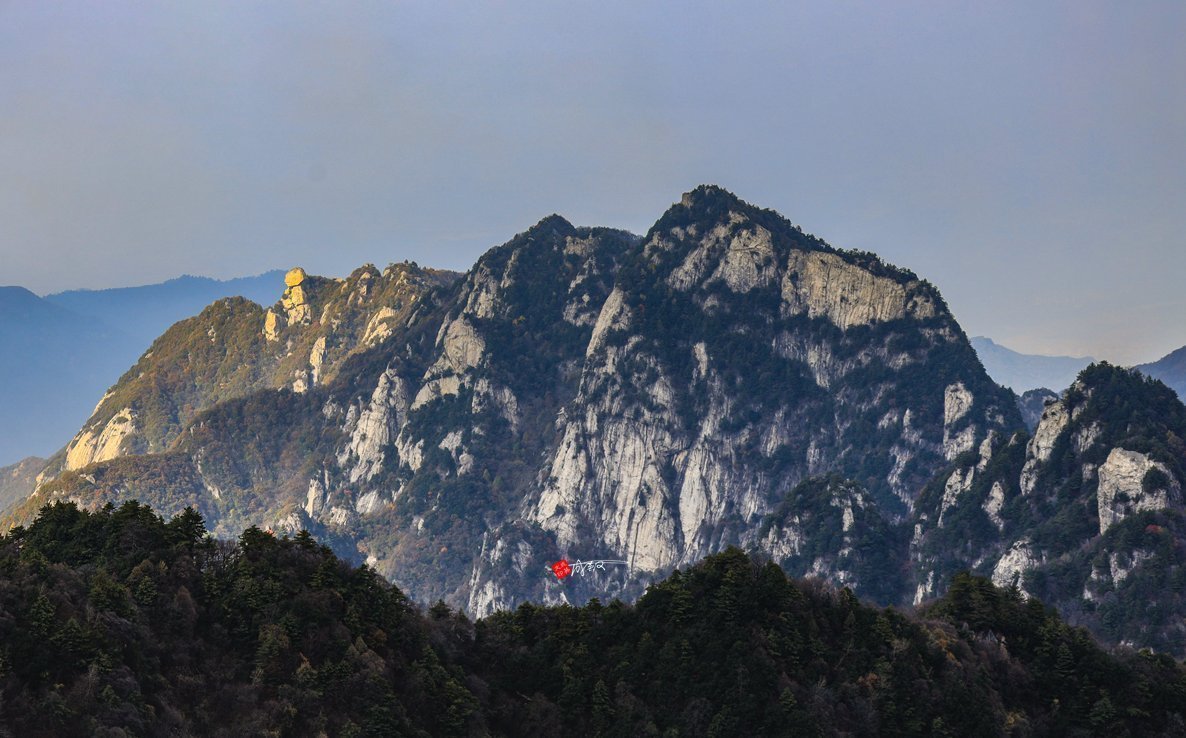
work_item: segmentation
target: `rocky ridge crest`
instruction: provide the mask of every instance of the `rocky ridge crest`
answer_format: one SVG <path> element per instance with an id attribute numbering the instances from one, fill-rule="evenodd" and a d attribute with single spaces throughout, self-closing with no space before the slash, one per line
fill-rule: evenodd
<path id="1" fill-rule="evenodd" d="M 136 493 L 167 514 L 194 503 L 222 536 L 254 523 L 285 533 L 307 528 L 347 555 L 366 562 L 423 602 L 441 598 L 478 616 L 525 600 L 556 602 L 638 595 L 656 577 L 734 544 L 765 552 L 794 574 L 827 578 L 884 602 L 918 602 L 939 593 L 954 571 L 970 567 L 1037 591 L 1027 576 L 1064 555 L 1049 540 L 1060 525 L 1105 540 L 1107 574 L 1147 565 L 1112 545 L 1122 532 L 1180 494 L 1180 470 L 1155 448 L 1116 436 L 1122 421 L 1093 406 L 1095 374 L 1052 405 L 1031 439 L 1025 431 L 1012 394 L 990 381 L 935 287 L 866 253 L 839 250 L 717 187 L 702 187 L 684 196 L 642 238 L 611 229 L 579 228 L 554 215 L 488 253 L 459 281 L 439 280 L 415 302 L 375 301 L 367 292 L 388 278 L 364 268 L 330 301 L 321 296 L 335 286 L 303 275 L 270 317 L 260 308 L 249 323 L 258 344 L 287 352 L 270 370 L 271 384 L 243 396 L 217 401 L 177 426 L 166 453 L 124 455 L 65 474 L 28 504 L 63 497 L 92 505 Z M 1119 447 L 1144 456 L 1170 479 L 1133 498 L 1124 480 L 1106 507 L 1122 520 L 1100 536 L 1099 505 L 1063 508 Z M 624 558 L 630 566 L 559 584 L 545 566 L 557 558 Z M 1066 459 L 1082 457 L 1079 488 L 1067 487 Z M 126 406 L 111 397 L 105 424 Z M 366 308 L 336 313 L 331 304 Z"/>

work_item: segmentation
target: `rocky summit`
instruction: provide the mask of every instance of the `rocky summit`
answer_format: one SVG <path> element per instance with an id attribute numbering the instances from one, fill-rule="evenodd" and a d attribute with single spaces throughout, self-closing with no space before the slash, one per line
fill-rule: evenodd
<path id="1" fill-rule="evenodd" d="M 778 561 L 791 575 L 821 577 L 883 603 L 909 604 L 938 596 L 956 571 L 969 568 L 1080 608 L 1071 614 L 1115 640 L 1182 651 L 1166 630 L 1136 632 L 1123 609 L 1091 615 L 1149 577 L 1141 572 L 1178 541 L 1182 470 L 1177 399 L 1164 387 L 1111 367 L 1092 367 L 1059 399 L 1046 405 L 1031 438 L 1012 392 L 992 382 L 936 287 L 870 253 L 841 250 L 718 187 L 702 186 L 682 196 L 643 237 L 610 228 L 577 227 L 555 214 L 485 254 L 464 276 L 401 265 L 362 268 L 344 280 L 323 279 L 295 268 L 286 275 L 280 300 L 268 310 L 243 301 L 222 301 L 168 330 L 101 401 L 93 416 L 43 474 L 36 494 L 6 514 L 10 522 L 28 521 L 47 500 L 69 499 L 91 508 L 134 496 L 171 515 L 192 504 L 220 536 L 235 536 L 252 524 L 289 534 L 307 528 L 350 559 L 364 561 L 420 601 L 441 600 L 479 616 L 529 600 L 548 604 L 639 596 L 651 582 L 734 545 Z M 558 580 L 549 567 L 560 558 L 627 562 Z"/>

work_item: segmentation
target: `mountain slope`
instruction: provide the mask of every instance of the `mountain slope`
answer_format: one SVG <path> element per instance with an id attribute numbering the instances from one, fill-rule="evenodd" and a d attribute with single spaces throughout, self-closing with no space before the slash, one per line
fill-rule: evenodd
<path id="1" fill-rule="evenodd" d="M 45 300 L 77 314 L 89 316 L 143 341 L 141 347 L 146 346 L 176 321 L 195 315 L 211 303 L 227 297 L 238 296 L 262 305 L 270 304 L 274 299 L 277 285 L 281 284 L 284 271 L 274 270 L 255 276 L 221 280 L 187 275 L 156 284 L 97 290 L 72 290 L 45 295 Z"/>
<path id="2" fill-rule="evenodd" d="M 1154 362 L 1134 367 L 1147 376 L 1160 380 L 1176 392 L 1186 402 L 1186 346 L 1174 351 Z"/>
<path id="3" fill-rule="evenodd" d="M 1170 389 L 1137 373 L 1104 364 L 1089 366 L 1059 400 L 1047 405 L 1032 438 L 1020 432 L 956 463 L 930 483 L 920 502 L 921 513 L 911 546 L 920 576 L 918 600 L 937 591 L 932 585 L 964 567 L 990 575 L 1001 586 L 1015 584 L 1057 606 L 1073 623 L 1086 625 L 1104 639 L 1185 654 L 1186 516 L 1182 488 L 1186 475 L 1186 409 Z"/>
<path id="4" fill-rule="evenodd" d="M 1060 391 L 1072 383 L 1079 372 L 1094 360 L 1090 357 L 1044 356 L 1024 354 L 1000 345 L 985 337 L 972 337 L 971 342 L 986 370 L 995 381 L 1021 394 L 1033 389 L 1046 388 Z"/>
<path id="5" fill-rule="evenodd" d="M 290 387 L 298 393 L 332 377 L 344 359 L 386 338 L 396 326 L 403 324 L 420 305 L 419 300 L 430 289 L 451 282 L 453 275 L 400 263 L 381 273 L 371 265 L 360 269 L 343 281 L 308 276 L 300 269 L 290 270 L 281 304 L 267 310 L 244 298 L 229 298 L 213 303 L 198 315 L 171 326 L 105 395 L 91 416 L 50 469 L 47 476 L 127 454 L 164 451 L 198 413 L 223 401 L 243 397 L 263 388 Z"/>
<path id="6" fill-rule="evenodd" d="M 0 414 L 6 421 L 0 431 L 0 464 L 36 454 L 50 455 L 75 430 L 111 378 L 123 371 L 136 350 L 133 337 L 96 319 L 69 311 L 18 287 L 0 287 L 0 345 L 4 348 L 0 362 Z"/>
<path id="7" fill-rule="evenodd" d="M 36 478 L 46 465 L 46 460 L 38 457 L 29 457 L 13 465 L 0 468 L 0 510 L 4 510 L 27 497 L 34 491 Z"/>
<path id="8" fill-rule="evenodd" d="M 222 281 L 196 277 L 183 277 L 159 284 L 127 288 L 62 292 L 39 298 L 20 287 L 0 287 L 0 341 L 6 358 L 0 362 L 0 415 L 10 421 L 0 428 L 0 464 L 33 454 L 50 455 L 64 444 L 87 418 L 98 399 L 166 328 L 175 322 L 194 315 L 215 300 L 238 295 L 270 305 L 282 281 L 283 272 L 269 272 L 259 276 Z"/>
<path id="9" fill-rule="evenodd" d="M 858 480 L 881 516 L 894 521 L 908 515 L 916 494 L 932 473 L 994 431 L 1021 426 L 1011 397 L 988 378 L 935 288 L 866 254 L 839 251 L 801 231 L 775 213 L 753 207 L 719 188 L 701 187 L 670 209 L 628 255 L 585 348 L 578 393 L 556 420 L 561 435 L 521 508 L 525 517 L 486 537 L 468 606 L 481 614 L 526 595 L 546 601 L 557 596 L 548 583 L 517 563 L 554 554 L 626 559 L 637 574 L 664 571 L 730 545 L 775 545 L 754 540 L 758 526 L 796 484 L 812 476 L 835 473 Z M 637 585 L 623 581 L 624 593 Z"/>
<path id="10" fill-rule="evenodd" d="M 990 380 L 934 287 L 867 254 L 839 250 L 716 187 L 701 187 L 672 207 L 643 238 L 610 229 L 578 228 L 554 215 L 486 254 L 462 280 L 427 291 L 419 309 L 403 314 L 385 341 L 357 344 L 358 330 L 341 334 L 340 362 L 311 382 L 320 302 L 298 312 L 311 323 L 280 339 L 284 359 L 268 386 L 233 400 L 217 396 L 218 370 L 202 381 L 209 408 L 170 399 L 193 380 L 151 380 L 156 351 L 128 375 L 72 446 L 91 455 L 17 509 L 13 519 L 27 520 L 46 499 L 74 499 L 89 506 L 140 495 L 170 515 L 193 504 L 222 536 L 254 523 L 279 530 L 311 529 L 351 559 L 364 559 L 422 602 L 440 598 L 479 614 L 520 602 L 639 595 L 653 578 L 733 544 L 774 551 L 793 573 L 840 578 L 888 603 L 905 597 L 910 575 L 883 576 L 906 563 L 903 528 L 910 524 L 918 494 L 934 474 L 962 455 L 1022 427 L 1013 396 Z M 200 367 L 245 371 L 235 352 L 237 329 L 215 327 L 217 313 L 256 327 L 262 316 L 223 304 L 199 321 L 177 327 Z M 561 589 L 545 564 L 561 557 L 623 559 L 629 564 Z M 852 545 L 876 540 L 887 547 L 850 566 Z M 848 481 L 824 488 L 797 485 L 828 475 Z M 316 303 L 323 288 L 315 284 L 304 297 Z M 206 362 L 203 351 L 232 359 Z"/>
<path id="11" fill-rule="evenodd" d="M 788 579 L 782 571 L 730 549 L 652 586 L 636 605 L 590 603 L 583 608 L 526 606 L 473 623 L 439 603 L 424 613 L 366 568 L 350 568 L 307 535 L 280 538 L 251 527 L 234 543 L 206 540 L 201 518 L 190 510 L 166 523 L 148 508 L 130 503 L 89 514 L 67 504 L 48 508 L 29 526 L 1 539 L 0 649 L 5 667 L 0 674 L 0 730 L 23 736 L 134 734 L 143 735 L 709 735 L 1176 735 L 1186 724 L 1186 669 L 1169 659 L 1126 651 L 1109 654 L 1036 601 L 1026 602 L 980 578 L 957 576 L 949 595 L 919 619 L 861 604 L 850 593 Z"/>

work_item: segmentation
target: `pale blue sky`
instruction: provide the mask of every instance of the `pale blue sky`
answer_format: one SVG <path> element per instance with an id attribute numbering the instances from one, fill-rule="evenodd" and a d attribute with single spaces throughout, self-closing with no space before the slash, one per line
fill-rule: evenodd
<path id="1" fill-rule="evenodd" d="M 167 2 L 0 0 L 0 281 L 42 291 L 145 283 L 188 272 L 224 278 L 299 264 L 315 272 L 342 275 L 361 263 L 403 260 L 459 269 L 552 211 L 580 224 L 612 225 L 642 232 L 685 190 L 709 181 L 776 211 L 838 246 L 871 250 L 936 282 L 970 335 L 985 334 L 1020 351 L 1102 356 L 1124 363 L 1153 359 L 1186 341 L 1186 43 L 1186 3 L 1014 2 L 484 2 Z"/>

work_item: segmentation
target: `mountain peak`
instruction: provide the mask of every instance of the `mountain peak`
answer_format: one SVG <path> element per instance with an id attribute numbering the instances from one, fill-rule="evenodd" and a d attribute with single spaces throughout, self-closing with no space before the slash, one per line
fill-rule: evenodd
<path id="1" fill-rule="evenodd" d="M 747 204 L 730 191 L 717 185 L 709 184 L 701 184 L 692 190 L 683 194 L 679 205 L 690 208 L 710 203 L 726 203 L 739 206 L 746 206 Z"/>
<path id="2" fill-rule="evenodd" d="M 526 235 L 531 236 L 535 236 L 539 235 L 546 236 L 554 233 L 557 235 L 572 235 L 576 230 L 574 225 L 561 215 L 553 213 L 545 217 L 526 231 Z"/>
<path id="3" fill-rule="evenodd" d="M 740 224 L 749 223 L 759 225 L 774 233 L 791 234 L 791 238 L 805 248 L 820 248 L 825 246 L 813 237 L 807 236 L 783 216 L 772 210 L 764 209 L 746 201 L 720 186 L 703 184 L 682 195 L 680 201 L 670 206 L 649 231 L 647 238 L 657 233 L 664 233 L 693 226 L 699 229 L 710 229 L 724 223 Z"/>

